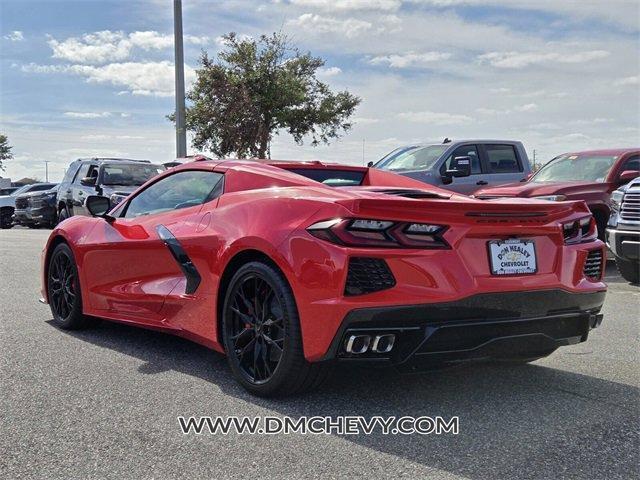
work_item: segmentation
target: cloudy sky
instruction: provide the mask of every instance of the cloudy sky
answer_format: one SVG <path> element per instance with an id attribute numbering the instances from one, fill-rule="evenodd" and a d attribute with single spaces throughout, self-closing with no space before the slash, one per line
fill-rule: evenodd
<path id="1" fill-rule="evenodd" d="M 376 159 L 400 144 L 455 138 L 481 137 L 522 139 L 531 157 L 534 149 L 540 162 L 562 152 L 596 147 L 637 146 L 640 142 L 640 16 L 638 0 L 321 0 L 223 1 L 183 0 L 187 81 L 193 78 L 201 49 L 213 54 L 220 49 L 219 36 L 230 31 L 253 36 L 282 29 L 299 47 L 327 60 L 319 75 L 336 89 L 347 89 L 363 98 L 352 131 L 341 140 L 324 147 L 297 146 L 284 134 L 276 138 L 272 147 L 273 158 L 329 160 L 355 164 Z M 122 156 L 168 162 L 175 152 L 173 126 L 164 116 L 173 110 L 172 0 L 62 1 L 0 0 L 0 131 L 8 135 L 16 156 L 2 175 L 16 179 L 28 175 L 44 178 L 44 160 L 49 160 L 50 179 L 59 180 L 67 163 L 81 156 Z"/>

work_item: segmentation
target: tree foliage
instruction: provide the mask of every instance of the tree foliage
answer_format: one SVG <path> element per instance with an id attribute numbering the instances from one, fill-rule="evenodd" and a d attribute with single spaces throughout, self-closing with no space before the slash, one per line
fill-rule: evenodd
<path id="1" fill-rule="evenodd" d="M 12 147 L 9 145 L 7 136 L 3 134 L 0 134 L 0 171 L 5 169 L 4 161 L 8 160 L 13 158 L 13 155 L 11 151 Z"/>
<path id="2" fill-rule="evenodd" d="M 226 48 L 213 60 L 203 51 L 195 83 L 187 95 L 186 127 L 193 133 L 193 147 L 202 150 L 209 150 L 221 157 L 233 154 L 240 158 L 249 157 L 266 158 L 269 154 L 269 146 L 273 136 L 282 131 L 288 132 L 299 145 L 306 137 L 310 137 L 311 145 L 326 144 L 351 128 L 350 118 L 361 99 L 345 91 L 333 93 L 329 86 L 316 78 L 317 70 L 324 65 L 324 61 L 291 46 L 286 36 L 277 33 L 257 39 L 241 38 L 232 33 L 224 36 Z"/>

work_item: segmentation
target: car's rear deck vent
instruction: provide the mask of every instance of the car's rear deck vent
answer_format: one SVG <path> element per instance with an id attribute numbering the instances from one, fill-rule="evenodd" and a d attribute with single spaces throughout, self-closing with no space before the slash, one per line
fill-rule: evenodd
<path id="1" fill-rule="evenodd" d="M 588 254 L 584 265 L 583 272 L 586 277 L 591 280 L 600 280 L 602 273 L 603 257 L 602 250 L 591 250 Z"/>
<path id="2" fill-rule="evenodd" d="M 403 189 L 381 189 L 379 190 L 373 190 L 377 193 L 381 193 L 389 195 L 417 199 L 433 198 L 438 199 L 447 199 L 451 197 L 449 196 L 438 193 L 425 191 L 421 190 Z"/>
<path id="3" fill-rule="evenodd" d="M 394 277 L 387 264 L 383 259 L 363 257 L 352 257 L 349 261 L 348 273 L 345 288 L 345 296 L 352 296 L 365 294 L 392 288 L 396 282 Z"/>

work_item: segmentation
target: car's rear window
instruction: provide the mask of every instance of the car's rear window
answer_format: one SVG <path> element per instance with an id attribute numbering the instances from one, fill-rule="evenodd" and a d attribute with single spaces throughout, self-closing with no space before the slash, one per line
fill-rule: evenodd
<path id="1" fill-rule="evenodd" d="M 321 169 L 297 168 L 295 169 L 287 169 L 290 171 L 323 184 L 336 187 L 343 186 L 357 186 L 361 185 L 365 175 L 365 172 L 361 171 L 334 169 Z"/>

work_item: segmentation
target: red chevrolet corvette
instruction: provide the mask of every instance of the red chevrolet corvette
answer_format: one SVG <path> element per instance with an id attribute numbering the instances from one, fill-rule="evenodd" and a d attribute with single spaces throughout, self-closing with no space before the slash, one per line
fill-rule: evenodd
<path id="1" fill-rule="evenodd" d="M 73 217 L 57 225 L 43 250 L 42 293 L 61 329 L 85 328 L 103 318 L 181 335 L 226 354 L 233 374 L 246 389 L 261 396 L 296 393 L 318 384 L 337 361 L 368 361 L 410 371 L 479 359 L 495 359 L 524 362 L 548 355 L 560 346 L 586 341 L 590 329 L 599 326 L 606 287 L 602 280 L 604 249 L 585 203 L 519 199 L 478 200 L 439 189 L 411 179 L 375 169 L 308 162 L 273 162 L 200 160 L 177 166 L 152 179 L 112 209 L 105 197 L 90 196 L 85 204 L 94 217 Z"/>

